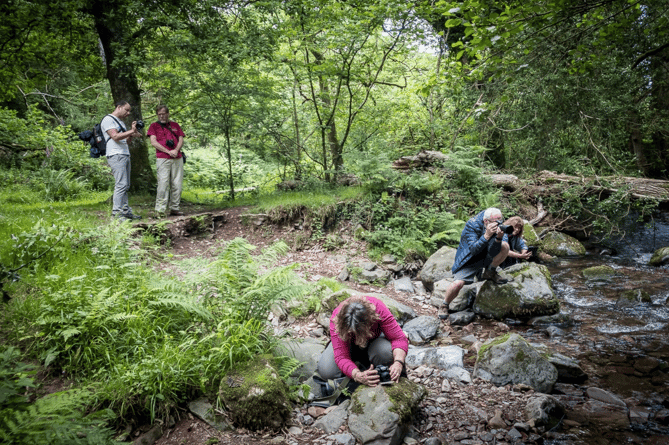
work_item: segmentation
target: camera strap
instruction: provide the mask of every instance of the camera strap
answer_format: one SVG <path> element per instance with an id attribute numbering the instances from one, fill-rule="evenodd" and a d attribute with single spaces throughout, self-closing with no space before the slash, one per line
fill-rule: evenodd
<path id="1" fill-rule="evenodd" d="M 125 128 L 116 117 L 111 114 L 106 115 L 113 118 L 112 119 L 116 122 L 119 127 L 117 131 L 119 131 L 121 133 L 125 131 L 126 131 Z M 111 137 L 112 136 L 107 137 L 107 132 L 103 132 L 103 137 L 105 137 L 105 143 L 107 143 Z"/>
<path id="2" fill-rule="evenodd" d="M 175 146 L 178 141 L 179 137 L 174 133 L 171 127 L 170 122 L 163 124 L 162 122 L 158 121 L 159 125 L 163 128 L 166 128 L 172 135 L 175 139 Z M 180 151 L 185 163 L 185 158 L 186 156 L 182 148 Z"/>

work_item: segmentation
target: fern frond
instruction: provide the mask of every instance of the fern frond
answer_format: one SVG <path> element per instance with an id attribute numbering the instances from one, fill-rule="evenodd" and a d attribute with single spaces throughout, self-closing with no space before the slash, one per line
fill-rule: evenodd
<path id="1" fill-rule="evenodd" d="M 167 297 L 162 297 L 157 300 L 150 302 L 149 305 L 155 307 L 166 307 L 172 309 L 179 309 L 191 313 L 199 315 L 202 319 L 212 319 L 213 317 L 211 313 L 196 302 L 193 299 L 180 296 L 173 296 Z"/>

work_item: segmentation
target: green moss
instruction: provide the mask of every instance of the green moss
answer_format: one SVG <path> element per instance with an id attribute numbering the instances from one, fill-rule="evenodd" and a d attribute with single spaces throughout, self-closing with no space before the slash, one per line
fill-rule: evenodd
<path id="1" fill-rule="evenodd" d="M 599 265 L 601 266 L 590 267 L 583 270 L 582 273 L 585 278 L 590 280 L 607 279 L 612 277 L 616 275 L 616 271 L 611 266 L 605 265 Z"/>
<path id="2" fill-rule="evenodd" d="M 351 404 L 349 408 L 350 412 L 354 414 L 359 415 L 363 414 L 363 409 L 362 404 L 359 399 L 359 394 L 360 396 L 361 391 L 357 391 L 352 394 L 351 399 Z"/>
<path id="3" fill-rule="evenodd" d="M 501 336 L 491 340 L 484 343 L 479 350 L 477 356 L 478 361 L 483 358 L 487 350 L 496 345 L 504 343 L 509 339 L 512 334 L 508 333 Z"/>
<path id="4" fill-rule="evenodd" d="M 261 357 L 243 367 L 239 368 L 223 377 L 219 391 L 220 398 L 229 406 L 231 419 L 238 425 L 255 430 L 267 427 L 277 429 L 283 426 L 291 414 L 290 408 L 287 402 L 289 395 L 285 384 L 276 371 L 265 357 Z"/>
<path id="5" fill-rule="evenodd" d="M 385 391 L 392 403 L 390 410 L 396 413 L 399 417 L 399 423 L 406 423 L 411 422 L 413 415 L 412 406 L 417 406 L 419 402 L 414 400 L 414 395 L 417 389 L 412 386 L 415 384 L 405 379 L 401 379 L 398 383 L 385 388 Z"/>

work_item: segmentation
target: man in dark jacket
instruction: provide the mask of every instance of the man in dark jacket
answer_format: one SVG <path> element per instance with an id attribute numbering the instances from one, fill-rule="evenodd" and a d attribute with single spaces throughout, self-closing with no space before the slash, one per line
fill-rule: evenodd
<path id="1" fill-rule="evenodd" d="M 448 318 L 448 306 L 465 284 L 470 284 L 476 279 L 490 280 L 497 284 L 503 284 L 508 281 L 499 276 L 496 269 L 507 257 L 510 248 L 506 240 L 506 235 L 498 226 L 503 220 L 501 211 L 496 208 L 488 208 L 469 220 L 463 229 L 452 270 L 455 279 L 446 290 L 445 301 L 446 310 L 439 314 L 440 318 Z"/>

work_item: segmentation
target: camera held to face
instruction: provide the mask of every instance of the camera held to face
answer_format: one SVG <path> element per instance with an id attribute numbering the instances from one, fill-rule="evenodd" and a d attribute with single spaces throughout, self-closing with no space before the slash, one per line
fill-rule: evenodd
<path id="1" fill-rule="evenodd" d="M 174 148 L 175 144 L 173 139 L 170 139 L 166 141 L 166 146 L 171 149 L 172 148 Z"/>
<path id="2" fill-rule="evenodd" d="M 514 230 L 515 230 L 513 226 L 509 225 L 505 225 L 504 226 L 503 221 L 500 220 L 496 222 L 498 223 L 498 228 L 508 235 L 509 235 L 513 234 Z"/>

